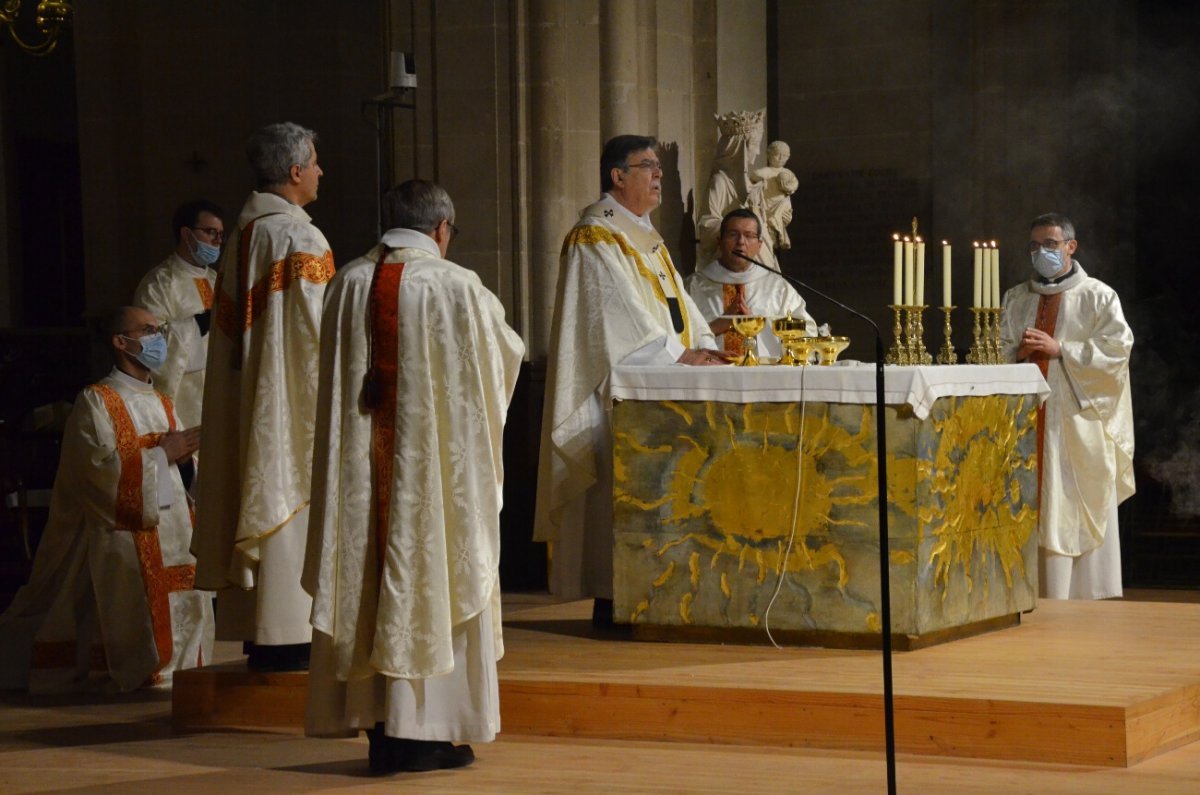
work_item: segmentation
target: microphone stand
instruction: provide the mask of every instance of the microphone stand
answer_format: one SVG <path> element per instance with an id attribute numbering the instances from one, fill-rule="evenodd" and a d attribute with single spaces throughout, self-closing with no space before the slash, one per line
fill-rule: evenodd
<path id="1" fill-rule="evenodd" d="M 889 549 L 888 532 L 885 405 L 884 398 L 884 354 L 883 339 L 877 324 L 867 316 L 796 278 L 788 276 L 738 251 L 733 251 L 734 255 L 763 269 L 806 291 L 817 295 L 854 316 L 866 321 L 875 332 L 876 360 L 875 364 L 877 457 L 879 520 L 880 610 L 883 629 L 882 636 L 883 688 L 888 794 L 894 795 L 896 791 L 895 749 L 892 662 Z"/>

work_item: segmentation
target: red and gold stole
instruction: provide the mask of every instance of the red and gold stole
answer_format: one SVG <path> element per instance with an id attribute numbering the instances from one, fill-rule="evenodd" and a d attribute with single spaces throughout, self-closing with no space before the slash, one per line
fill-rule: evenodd
<path id="1" fill-rule="evenodd" d="M 732 314 L 741 314 L 733 312 L 733 308 L 744 300 L 745 284 L 723 284 L 723 313 L 727 315 Z M 745 339 L 732 329 L 724 334 L 724 349 L 740 356 L 745 354 Z"/>
<path id="2" fill-rule="evenodd" d="M 1055 332 L 1062 297 L 1062 293 L 1048 295 L 1044 294 L 1040 296 L 1035 319 L 1035 328 L 1052 336 Z M 1045 403 L 1038 407 L 1037 454 L 1039 507 L 1041 494 L 1041 478 L 1044 450 L 1045 424 Z M 1049 357 L 1039 351 L 1029 351 L 1023 347 L 1017 352 L 1017 360 L 1036 363 L 1044 378 L 1048 376 Z"/>
<path id="3" fill-rule="evenodd" d="M 194 282 L 204 310 L 211 310 L 213 303 L 213 289 L 206 278 L 194 278 Z"/>
<path id="4" fill-rule="evenodd" d="M 399 296 L 400 283 L 405 263 L 385 262 L 394 249 L 385 249 L 381 256 L 372 278 L 369 301 L 369 365 L 364 386 L 364 404 L 372 415 L 371 454 L 372 458 L 374 523 L 377 575 L 381 578 L 387 546 L 390 503 L 392 491 L 397 399 Z"/>
<path id="5" fill-rule="evenodd" d="M 143 471 L 141 450 L 157 446 L 163 433 L 152 433 L 139 435 L 122 398 L 111 386 L 96 384 L 90 387 L 102 398 L 114 429 L 121 470 L 118 482 L 115 509 L 115 530 L 131 532 L 137 556 L 159 661 L 159 670 L 170 662 L 173 656 L 173 642 L 169 593 L 194 589 L 195 565 L 164 566 L 157 527 L 143 527 Z M 63 667 L 73 661 L 75 643 L 36 644 L 34 654 L 34 667 Z M 175 430 L 171 399 L 158 393 L 168 420 L 168 430 Z M 70 655 L 69 661 L 61 659 L 64 652 Z M 96 651 L 92 650 L 93 666 L 96 662 Z"/>

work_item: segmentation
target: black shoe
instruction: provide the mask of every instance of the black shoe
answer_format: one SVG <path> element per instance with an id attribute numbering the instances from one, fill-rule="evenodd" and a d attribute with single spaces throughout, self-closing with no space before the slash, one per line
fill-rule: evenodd
<path id="1" fill-rule="evenodd" d="M 366 731 L 369 742 L 369 750 L 368 757 L 370 774 L 377 776 L 397 772 L 398 768 L 394 767 L 394 762 L 392 758 L 396 754 L 390 753 L 392 744 L 387 741 L 395 739 L 386 737 L 382 723 L 377 723 L 375 727 Z"/>
<path id="2" fill-rule="evenodd" d="M 248 649 L 247 669 L 253 672 L 291 672 L 308 670 L 312 643 L 302 644 L 270 645 L 254 644 Z"/>
<path id="3" fill-rule="evenodd" d="M 397 754 L 395 771 L 416 772 L 466 767 L 476 760 L 473 751 L 469 745 L 456 746 L 449 742 L 396 739 Z"/>

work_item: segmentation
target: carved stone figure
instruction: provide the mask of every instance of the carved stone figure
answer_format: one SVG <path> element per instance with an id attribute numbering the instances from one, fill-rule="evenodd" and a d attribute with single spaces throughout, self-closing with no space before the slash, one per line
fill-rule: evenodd
<path id="1" fill-rule="evenodd" d="M 749 205 L 764 223 L 762 239 L 764 248 L 769 247 L 773 252 L 790 249 L 791 245 L 787 229 L 793 217 L 791 197 L 798 188 L 798 178 L 785 165 L 790 156 L 790 147 L 785 142 L 776 140 L 769 145 L 767 150 L 768 166 L 751 172 Z"/>
<path id="2" fill-rule="evenodd" d="M 717 152 L 708 186 L 706 208 L 697 225 L 700 248 L 698 262 L 706 262 L 714 257 L 722 218 L 730 211 L 747 205 L 751 186 L 750 174 L 760 150 L 765 114 L 764 110 L 742 111 L 715 116 L 719 132 Z M 765 263 L 774 267 L 774 255 L 765 247 L 760 253 Z"/>

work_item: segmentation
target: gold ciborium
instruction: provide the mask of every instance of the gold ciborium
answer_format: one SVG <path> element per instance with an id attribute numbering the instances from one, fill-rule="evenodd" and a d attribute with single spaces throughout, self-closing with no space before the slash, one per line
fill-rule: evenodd
<path id="1" fill-rule="evenodd" d="M 757 335 L 765 328 L 766 320 L 763 316 L 732 316 L 731 321 L 732 328 L 746 340 L 744 357 L 737 363 L 741 366 L 757 366 L 760 362 L 757 353 Z"/>
<path id="2" fill-rule="evenodd" d="M 837 359 L 841 352 L 849 346 L 850 342 L 849 337 L 839 336 L 832 336 L 828 337 L 819 337 L 814 340 L 814 346 L 820 357 L 820 365 L 832 365 Z"/>
<path id="3" fill-rule="evenodd" d="M 808 335 L 806 323 L 803 319 L 789 317 L 775 318 L 772 322 L 772 330 L 781 343 L 783 354 L 777 363 L 781 365 L 798 365 L 803 366 L 808 364 L 812 349 L 812 342 Z"/>

